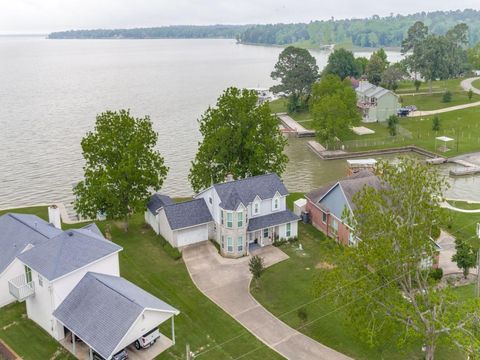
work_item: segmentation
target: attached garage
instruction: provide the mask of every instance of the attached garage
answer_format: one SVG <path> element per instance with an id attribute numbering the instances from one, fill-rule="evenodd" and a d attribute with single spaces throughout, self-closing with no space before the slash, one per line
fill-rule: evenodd
<path id="1" fill-rule="evenodd" d="M 189 228 L 182 229 L 175 231 L 177 247 L 180 247 L 193 244 L 199 242 L 203 241 L 208 240 L 208 223 L 202 225 L 196 226 Z"/>
<path id="2" fill-rule="evenodd" d="M 213 220 L 209 210 L 203 198 L 200 198 L 185 202 L 169 204 L 160 209 L 158 215 L 160 234 L 174 247 L 181 247 L 208 240 L 208 233 L 209 225 Z"/>

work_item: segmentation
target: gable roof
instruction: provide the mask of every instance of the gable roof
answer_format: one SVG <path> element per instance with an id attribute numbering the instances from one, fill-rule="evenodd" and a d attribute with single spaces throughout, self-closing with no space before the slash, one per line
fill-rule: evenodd
<path id="1" fill-rule="evenodd" d="M 353 200 L 354 195 L 365 186 L 373 187 L 378 190 L 383 187 L 381 180 L 373 173 L 367 170 L 363 170 L 351 176 L 343 179 L 337 182 L 312 191 L 306 197 L 321 207 L 324 200 L 335 188 L 339 187 L 341 190 L 349 207 L 353 210 L 355 207 Z"/>
<path id="2" fill-rule="evenodd" d="M 254 200 L 257 195 L 262 199 L 269 199 L 274 197 L 277 192 L 283 196 L 288 195 L 288 191 L 277 174 L 273 173 L 261 175 L 238 180 L 221 183 L 213 185 L 221 201 L 220 206 L 226 210 L 236 210 L 241 202 L 246 206 Z"/>
<path id="3" fill-rule="evenodd" d="M 87 229 L 79 229 L 65 231 L 53 238 L 17 256 L 21 261 L 42 275 L 42 276 L 51 281 L 77 270 L 108 255 L 115 253 L 123 249 L 114 243 L 103 238 Z"/>
<path id="4" fill-rule="evenodd" d="M 391 93 L 396 96 L 398 96 L 390 90 L 384 88 L 380 86 L 377 86 L 368 82 L 364 81 L 360 81 L 359 86 L 355 89 L 358 94 L 362 96 L 374 97 L 379 98 L 389 93 Z"/>
<path id="5" fill-rule="evenodd" d="M 213 221 L 211 214 L 203 198 L 200 198 L 184 202 L 167 205 L 163 207 L 163 208 L 171 229 L 174 230 L 180 229 L 202 224 Z"/>
<path id="6" fill-rule="evenodd" d="M 8 213 L 0 217 L 0 273 L 2 273 L 23 250 L 30 244 L 34 246 L 44 243 L 49 239 L 61 233 L 63 231 L 57 228 L 35 215 Z"/>
<path id="7" fill-rule="evenodd" d="M 147 208 L 152 214 L 156 215 L 158 210 L 166 205 L 172 204 L 173 202 L 171 198 L 169 196 L 158 193 L 154 193 L 151 197 L 148 203 L 147 204 Z"/>
<path id="8" fill-rule="evenodd" d="M 58 320 L 103 357 L 107 359 L 111 356 L 140 315 L 146 310 L 151 310 L 169 313 L 173 315 L 178 315 L 179 311 L 166 303 L 130 282 L 120 277 L 96 273 L 88 272 L 53 313 Z"/>

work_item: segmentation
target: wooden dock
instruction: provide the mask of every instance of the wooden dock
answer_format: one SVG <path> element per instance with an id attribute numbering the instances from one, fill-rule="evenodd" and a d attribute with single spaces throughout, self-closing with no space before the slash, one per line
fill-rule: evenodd
<path id="1" fill-rule="evenodd" d="M 295 134 L 298 137 L 314 137 L 315 135 L 315 131 L 306 129 L 296 121 L 287 114 L 285 113 L 277 113 L 276 115 L 282 123 L 285 129 L 284 132 L 291 133 Z"/>

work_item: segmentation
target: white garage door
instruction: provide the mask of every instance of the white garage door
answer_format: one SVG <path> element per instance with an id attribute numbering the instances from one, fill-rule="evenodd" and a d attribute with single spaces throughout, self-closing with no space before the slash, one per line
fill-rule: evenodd
<path id="1" fill-rule="evenodd" d="M 203 241 L 208 240 L 208 225 L 201 225 L 199 226 L 193 227 L 177 231 L 177 246 L 180 247 L 192 244 Z"/>

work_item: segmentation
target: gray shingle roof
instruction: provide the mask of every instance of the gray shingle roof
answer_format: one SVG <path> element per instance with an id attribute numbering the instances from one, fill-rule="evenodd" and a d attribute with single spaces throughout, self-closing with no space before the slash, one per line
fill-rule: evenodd
<path id="1" fill-rule="evenodd" d="M 167 205 L 163 208 L 171 229 L 175 230 L 202 224 L 213 221 L 211 214 L 203 198 L 200 198 L 189 201 Z"/>
<path id="2" fill-rule="evenodd" d="M 18 258 L 24 263 L 51 281 L 85 266 L 106 256 L 122 250 L 122 248 L 110 241 L 104 239 L 88 230 L 82 229 L 64 231 L 59 235 L 19 255 Z"/>
<path id="3" fill-rule="evenodd" d="M 371 172 L 367 170 L 363 170 L 351 176 L 344 178 L 336 183 L 330 184 L 318 189 L 314 190 L 306 195 L 307 198 L 321 206 L 322 204 L 322 200 L 328 192 L 336 186 L 340 186 L 344 193 L 349 206 L 353 209 L 355 208 L 353 201 L 353 196 L 365 186 L 369 186 L 378 190 L 383 187 L 381 180 Z"/>
<path id="4" fill-rule="evenodd" d="M 246 206 L 254 200 L 257 195 L 262 199 L 268 199 L 273 198 L 276 192 L 282 195 L 288 195 L 288 191 L 277 174 L 273 173 L 263 175 L 255 176 L 242 179 L 213 185 L 221 200 L 221 207 L 226 210 L 236 210 L 241 202 Z"/>
<path id="5" fill-rule="evenodd" d="M 130 328 L 146 308 L 178 315 L 179 311 L 130 282 L 120 277 L 96 273 L 88 272 L 54 312 L 53 316 L 96 351 L 104 358 L 109 358 L 113 353 Z"/>
<path id="6" fill-rule="evenodd" d="M 147 208 L 152 214 L 156 215 L 158 210 L 160 208 L 173 203 L 172 199 L 169 196 L 157 193 L 152 195 L 148 203 L 147 204 Z"/>
<path id="7" fill-rule="evenodd" d="M 250 218 L 248 226 L 247 231 L 253 231 L 276 225 L 284 224 L 290 222 L 298 221 L 300 218 L 289 210 L 284 211 L 272 213 L 268 215 L 258 217 Z"/>
<path id="8" fill-rule="evenodd" d="M 25 248 L 29 244 L 35 246 L 44 243 L 49 239 L 61 233 L 62 231 L 35 215 L 19 214 L 9 213 L 0 217 L 0 272 L 1 274 Z"/>

